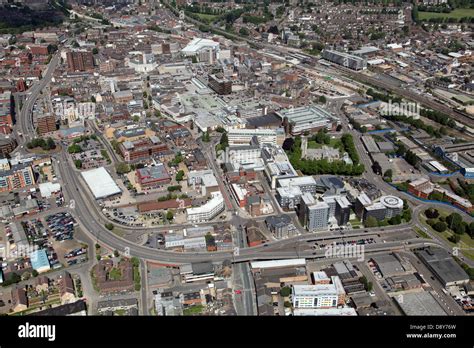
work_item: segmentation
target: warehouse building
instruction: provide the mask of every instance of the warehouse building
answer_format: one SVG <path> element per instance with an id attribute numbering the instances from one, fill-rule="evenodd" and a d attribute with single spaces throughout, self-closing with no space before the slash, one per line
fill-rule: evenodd
<path id="1" fill-rule="evenodd" d="M 87 171 L 81 172 L 81 174 L 95 198 L 96 199 L 101 199 L 113 196 L 121 193 L 121 190 L 115 182 L 111 176 L 104 167 L 101 167 Z"/>
<path id="2" fill-rule="evenodd" d="M 443 286 L 448 287 L 456 285 L 461 285 L 469 283 L 469 275 L 460 267 L 446 250 L 439 248 L 428 248 L 415 252 L 420 259 L 433 273 L 443 285 Z"/>
<path id="3" fill-rule="evenodd" d="M 276 112 L 276 115 L 282 119 L 285 130 L 287 134 L 298 135 L 306 132 L 317 131 L 321 129 L 325 129 L 332 130 L 336 128 L 340 121 L 327 111 L 319 106 L 313 105 L 309 106 L 306 106 L 281 110 Z"/>

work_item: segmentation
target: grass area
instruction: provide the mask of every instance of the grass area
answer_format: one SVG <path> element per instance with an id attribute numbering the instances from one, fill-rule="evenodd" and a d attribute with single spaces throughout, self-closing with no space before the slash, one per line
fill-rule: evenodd
<path id="1" fill-rule="evenodd" d="M 199 13 L 192 13 L 195 15 L 199 17 L 201 21 L 205 22 L 209 24 L 210 23 L 217 19 L 220 16 L 218 15 L 209 14 Z"/>
<path id="2" fill-rule="evenodd" d="M 420 237 L 427 239 L 431 239 L 431 238 L 428 234 L 418 227 L 415 227 L 414 230 Z"/>
<path id="3" fill-rule="evenodd" d="M 447 239 L 455 233 L 448 229 L 441 233 L 434 230 L 431 226 L 426 223 L 427 219 L 423 211 L 420 214 L 420 221 L 434 234 L 436 234 L 442 237 L 453 247 L 457 247 L 461 249 L 462 253 L 467 257 L 472 260 L 474 260 L 474 240 L 466 233 L 460 235 L 460 243 L 456 244 Z M 451 214 L 447 211 L 439 208 L 436 208 L 441 216 L 445 217 Z"/>
<path id="4" fill-rule="evenodd" d="M 112 268 L 108 275 L 110 280 L 114 281 L 116 280 L 120 280 L 122 277 L 122 273 L 120 269 L 116 268 Z"/>
<path id="5" fill-rule="evenodd" d="M 124 316 L 126 312 L 127 311 L 123 309 L 119 309 L 115 311 L 114 314 L 118 316 Z"/>
<path id="6" fill-rule="evenodd" d="M 204 311 L 204 306 L 202 305 L 197 305 L 195 306 L 194 306 L 184 309 L 183 312 L 184 315 L 194 315 L 202 313 L 203 309 Z"/>
<path id="7" fill-rule="evenodd" d="M 139 291 L 141 288 L 141 279 L 140 274 L 139 263 L 134 263 L 133 268 L 133 277 L 134 281 L 135 291 Z"/>
<path id="8" fill-rule="evenodd" d="M 349 222 L 353 228 L 359 227 L 362 226 L 362 223 L 360 219 L 357 216 L 353 219 L 349 220 Z"/>
<path id="9" fill-rule="evenodd" d="M 331 138 L 330 143 L 327 145 L 326 146 L 334 148 L 338 148 L 341 152 L 343 150 L 343 146 L 341 140 L 336 138 Z M 324 144 L 320 144 L 313 140 L 309 140 L 308 143 L 308 148 L 311 149 L 315 149 L 322 148 Z"/>
<path id="10" fill-rule="evenodd" d="M 434 232 L 440 234 L 443 238 L 447 240 L 450 245 L 454 247 L 459 247 L 464 255 L 469 258 L 469 259 L 474 260 L 474 240 L 470 238 L 470 236 L 466 233 L 460 235 L 461 239 L 459 243 L 455 244 L 448 240 L 448 238 L 454 233 L 450 231 L 446 231 L 441 233 L 437 232 Z"/>
<path id="11" fill-rule="evenodd" d="M 120 237 L 122 237 L 126 234 L 125 233 L 121 228 L 113 227 L 115 228 L 111 231 L 115 234 Z"/>
<path id="12" fill-rule="evenodd" d="M 466 8 L 462 9 L 458 8 L 449 13 L 426 12 L 424 12 L 419 11 L 418 14 L 420 20 L 428 20 L 432 18 L 452 18 L 459 19 L 465 17 L 474 17 L 474 9 Z"/>

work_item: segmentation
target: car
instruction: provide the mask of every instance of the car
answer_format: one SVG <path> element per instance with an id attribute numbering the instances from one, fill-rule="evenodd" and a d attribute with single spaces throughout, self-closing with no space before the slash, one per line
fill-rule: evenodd
<path id="1" fill-rule="evenodd" d="M 234 293 L 237 294 L 241 294 L 241 290 L 235 290 Z"/>

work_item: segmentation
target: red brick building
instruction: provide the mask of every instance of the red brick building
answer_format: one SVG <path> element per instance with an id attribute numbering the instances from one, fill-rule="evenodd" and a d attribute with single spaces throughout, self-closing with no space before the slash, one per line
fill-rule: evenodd
<path id="1" fill-rule="evenodd" d="M 92 52 L 84 51 L 71 51 L 67 53 L 67 59 L 68 67 L 69 71 L 73 72 L 78 71 L 89 71 L 94 69 L 94 61 L 93 57 Z"/>
<path id="2" fill-rule="evenodd" d="M 159 156 L 170 150 L 166 144 L 160 142 L 158 138 L 154 137 L 150 138 L 141 139 L 134 141 L 126 141 L 120 144 L 119 149 L 123 157 L 126 162 L 131 163 L 143 161 L 148 160 L 152 157 Z"/>

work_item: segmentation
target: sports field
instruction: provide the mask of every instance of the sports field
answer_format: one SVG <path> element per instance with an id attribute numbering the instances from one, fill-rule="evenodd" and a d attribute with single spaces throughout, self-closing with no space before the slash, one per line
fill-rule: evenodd
<path id="1" fill-rule="evenodd" d="M 426 12 L 418 12 L 418 16 L 420 20 L 428 20 L 432 18 L 455 18 L 457 19 L 465 17 L 474 17 L 474 9 L 456 9 L 449 13 Z"/>

